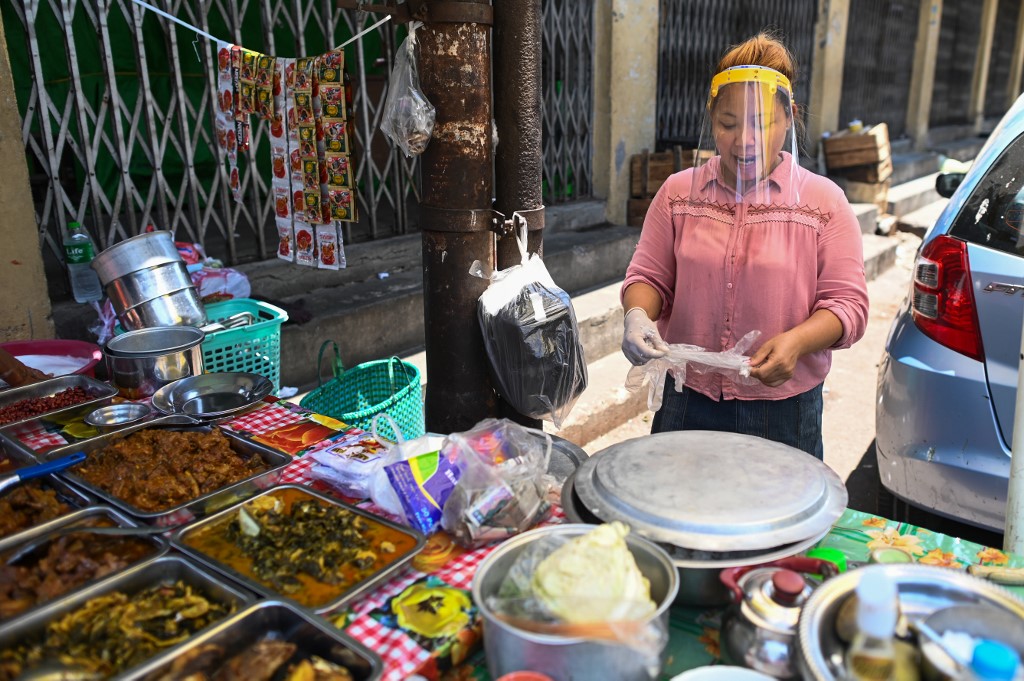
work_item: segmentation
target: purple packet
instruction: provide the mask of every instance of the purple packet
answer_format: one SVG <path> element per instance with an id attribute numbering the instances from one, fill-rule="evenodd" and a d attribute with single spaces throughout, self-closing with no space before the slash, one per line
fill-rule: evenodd
<path id="1" fill-rule="evenodd" d="M 456 465 L 435 451 L 413 457 L 406 461 L 401 461 L 385 466 L 384 470 L 403 507 L 407 519 L 412 526 L 427 534 L 434 532 L 440 523 L 443 507 L 459 479 L 460 471 Z"/>

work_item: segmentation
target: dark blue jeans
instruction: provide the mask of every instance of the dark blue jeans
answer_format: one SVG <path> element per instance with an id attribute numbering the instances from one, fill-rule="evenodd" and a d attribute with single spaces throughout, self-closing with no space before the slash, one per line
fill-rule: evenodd
<path id="1" fill-rule="evenodd" d="M 756 436 L 793 446 L 823 460 L 822 425 L 822 384 L 801 394 L 783 400 L 740 400 L 734 399 L 715 401 L 687 387 L 680 393 L 674 390 L 674 379 L 668 377 L 664 388 L 662 408 L 654 415 L 651 433 L 682 430 L 700 430 L 723 431 Z"/>

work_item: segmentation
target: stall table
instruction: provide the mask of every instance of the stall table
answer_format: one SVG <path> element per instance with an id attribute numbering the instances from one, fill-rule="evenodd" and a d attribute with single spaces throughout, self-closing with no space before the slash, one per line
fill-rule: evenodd
<path id="1" fill-rule="evenodd" d="M 384 658 L 385 668 L 384 681 L 397 681 L 417 674 L 428 679 L 489 679 L 480 642 L 481 623 L 469 592 L 476 567 L 494 546 L 468 551 L 459 547 L 442 531 L 430 537 L 423 551 L 412 561 L 410 568 L 379 587 L 373 593 L 330 615 L 328 619 Z M 889 546 L 899 547 L 913 555 L 915 562 L 962 570 L 973 564 L 1024 568 L 1024 558 L 995 549 L 848 508 L 817 546 L 840 549 L 852 565 L 867 562 L 871 551 Z M 220 425 L 296 457 L 285 470 L 280 483 L 305 484 L 338 495 L 335 491 L 313 478 L 311 453 L 330 447 L 381 447 L 367 433 L 284 401 L 269 398 L 258 408 Z M 670 616 L 670 636 L 662 678 L 667 679 L 689 669 L 719 662 L 719 625 L 723 609 L 672 608 Z M 21 432 L 20 440 L 42 449 L 68 444 L 60 432 Z M 366 500 L 345 499 L 377 513 L 387 515 Z M 548 523 L 565 521 L 561 511 L 556 507 Z M 1024 597 L 1024 587 L 1009 587 L 1017 596 Z"/>

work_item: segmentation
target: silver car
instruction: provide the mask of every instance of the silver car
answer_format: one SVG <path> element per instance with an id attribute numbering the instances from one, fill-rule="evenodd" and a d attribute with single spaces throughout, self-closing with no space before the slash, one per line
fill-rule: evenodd
<path id="1" fill-rule="evenodd" d="M 894 495 L 915 506 L 980 527 L 1003 532 L 1024 306 L 1024 96 L 1020 97 L 992 133 L 967 173 L 939 174 L 935 188 L 950 200 L 937 222 L 928 230 L 918 252 L 911 289 L 891 328 L 878 375 L 876 417 L 878 467 L 881 483 Z"/>

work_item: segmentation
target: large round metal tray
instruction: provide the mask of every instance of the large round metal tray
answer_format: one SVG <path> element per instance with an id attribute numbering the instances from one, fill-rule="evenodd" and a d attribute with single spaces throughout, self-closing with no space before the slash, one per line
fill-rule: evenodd
<path id="1" fill-rule="evenodd" d="M 654 541 L 699 551 L 720 552 L 756 551 L 800 543 L 823 536 L 843 512 L 849 497 L 841 478 L 824 463 L 798 449 L 756 437 L 723 432 L 701 431 L 681 431 L 656 434 L 624 441 L 596 453 L 581 465 L 575 477 L 575 491 L 584 507 L 605 522 L 620 520 Z"/>
<path id="2" fill-rule="evenodd" d="M 153 395 L 152 402 L 154 408 L 164 414 L 183 414 L 199 419 L 216 419 L 241 413 L 251 408 L 273 392 L 273 385 L 270 380 L 258 374 L 239 372 L 222 372 L 196 375 L 181 379 L 162 387 Z"/>
<path id="3" fill-rule="evenodd" d="M 802 541 L 761 550 L 722 552 L 700 551 L 663 543 L 658 544 L 669 554 L 677 568 L 693 568 L 724 569 L 768 562 L 796 555 L 814 546 L 829 532 L 830 528 L 826 528 L 820 535 L 812 536 Z M 561 502 L 565 515 L 570 522 L 577 523 L 599 524 L 603 521 L 584 507 L 574 489 L 575 472 L 566 481 L 561 490 Z"/>
<path id="4" fill-rule="evenodd" d="M 798 626 L 797 646 L 802 678 L 817 681 L 835 681 L 842 677 L 845 648 L 836 633 L 836 618 L 846 599 L 853 595 L 861 577 L 869 570 L 883 570 L 897 584 L 901 613 L 911 621 L 917 621 L 940 609 L 956 605 L 979 604 L 1006 611 L 1024 620 L 1024 603 L 1004 588 L 957 570 L 917 564 L 871 565 L 847 572 L 828 580 L 814 591 L 802 608 Z"/>

